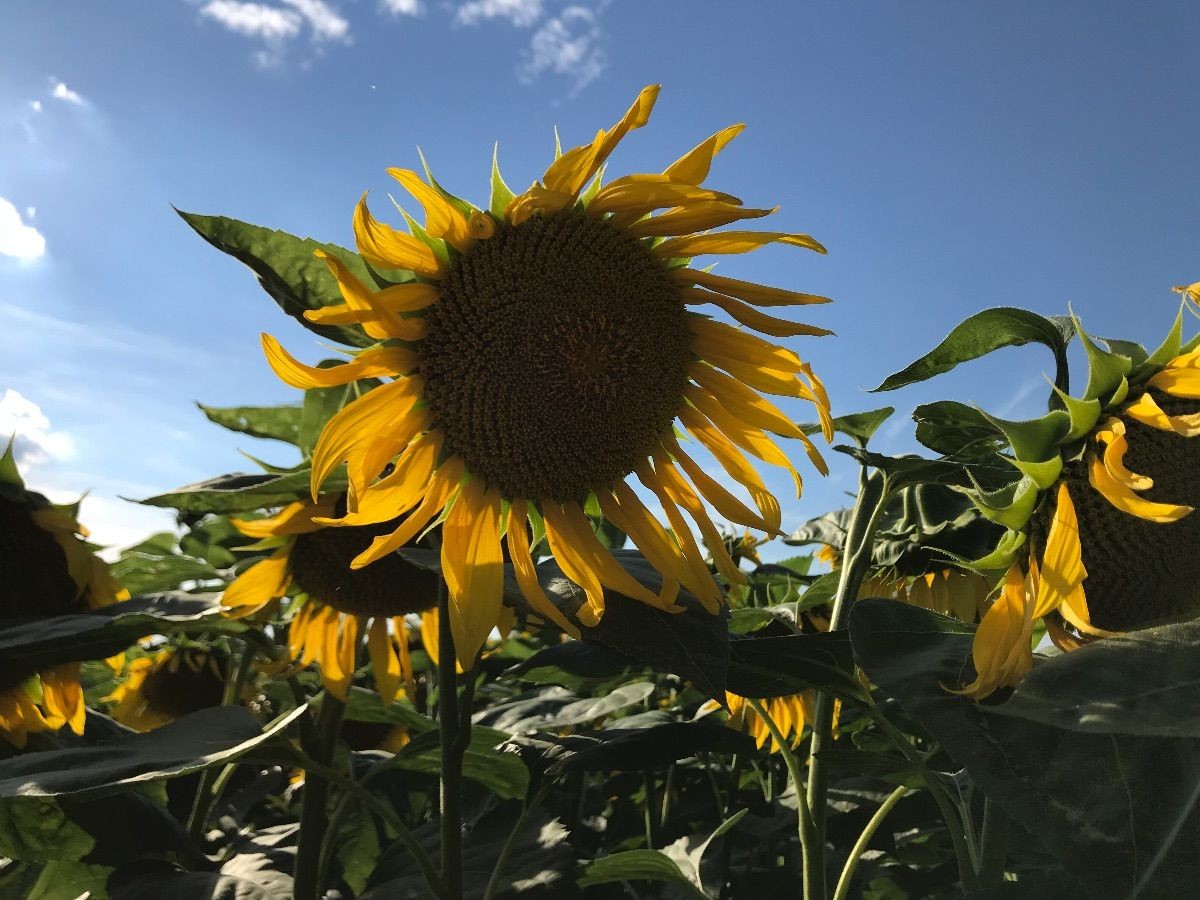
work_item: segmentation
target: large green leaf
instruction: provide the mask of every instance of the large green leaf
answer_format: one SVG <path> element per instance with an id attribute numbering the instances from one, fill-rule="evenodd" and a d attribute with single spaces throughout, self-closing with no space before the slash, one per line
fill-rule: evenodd
<path id="1" fill-rule="evenodd" d="M 104 744 L 24 754 L 0 761 L 0 798 L 39 796 L 91 797 L 122 791 L 136 784 L 185 775 L 214 765 L 232 762 L 280 734 L 307 709 L 300 707 L 263 730 L 253 715 L 243 707 L 225 706 L 202 709 L 145 734 L 133 734 Z"/>
<path id="2" fill-rule="evenodd" d="M 207 406 L 197 403 L 199 408 L 209 420 L 227 429 L 255 437 L 278 440 L 293 444 L 297 443 L 301 410 L 297 405 L 261 406 L 245 406 L 221 408 Z"/>
<path id="3" fill-rule="evenodd" d="M 895 407 L 888 406 L 877 409 L 833 418 L 834 430 L 851 438 L 860 446 L 865 448 L 869 440 L 877 430 L 895 411 Z M 819 433 L 821 429 L 820 423 L 809 423 L 800 425 L 801 430 L 810 435 Z"/>
<path id="4" fill-rule="evenodd" d="M 1066 347 L 1071 333 L 1068 326 L 1021 308 L 998 307 L 977 313 L 956 326 L 937 347 L 904 369 L 887 377 L 874 391 L 888 391 L 921 381 L 951 370 L 961 363 L 978 358 L 1002 347 L 1024 345 L 1032 342 L 1044 344 L 1053 352 L 1058 371 L 1066 372 Z"/>
<path id="5" fill-rule="evenodd" d="M 0 620 L 0 667 L 21 672 L 34 671 L 71 661 L 106 658 L 123 650 L 139 638 L 154 634 L 165 634 L 180 630 L 223 630 L 233 633 L 245 633 L 247 625 L 220 616 L 215 596 L 176 594 L 159 594 L 117 603 L 88 613 L 35 620 Z"/>
<path id="6" fill-rule="evenodd" d="M 986 707 L 987 711 L 1081 732 L 1171 737 L 1200 737 L 1200 703 L 1196 702 L 1200 681 L 1200 621 L 1136 631 L 1098 641 L 1041 663 L 1030 672 L 1005 704 Z"/>
<path id="7" fill-rule="evenodd" d="M 509 733 L 481 726 L 473 726 L 470 742 L 464 754 L 462 769 L 463 777 L 483 785 L 503 799 L 524 798 L 528 785 L 528 771 L 517 755 L 495 749 L 509 738 Z M 435 775 L 440 772 L 441 756 L 438 732 L 430 731 L 418 736 L 398 752 L 388 764 L 389 767 Z"/>
<path id="8" fill-rule="evenodd" d="M 233 473 L 182 487 L 167 493 L 136 501 L 146 505 L 171 508 L 194 513 L 241 513 L 269 507 L 281 506 L 311 496 L 310 473 L 307 468 L 288 474 L 248 473 Z M 345 487 L 344 469 L 338 469 L 325 483 L 324 490 L 335 491 Z"/>
<path id="9" fill-rule="evenodd" d="M 730 642 L 730 662 L 727 686 L 729 691 L 744 697 L 765 698 L 791 695 L 813 687 L 847 690 L 854 689 L 852 653 L 848 634 L 843 631 L 735 640 Z"/>
<path id="10" fill-rule="evenodd" d="M 753 737 L 732 729 L 688 722 L 668 722 L 645 728 L 610 728 L 561 739 L 561 753 L 555 755 L 555 772 L 602 771 L 638 771 L 661 768 L 705 751 L 725 753 L 753 753 L 755 749 Z M 625 720 L 618 720 L 616 725 L 621 726 Z"/>
<path id="11" fill-rule="evenodd" d="M 672 858 L 657 850 L 630 850 L 612 854 L 592 861 L 577 883 L 583 887 L 618 882 L 641 881 L 653 881 L 673 883 L 683 887 L 688 897 L 708 899 L 708 895 L 695 886 Z"/>
<path id="12" fill-rule="evenodd" d="M 574 691 L 593 688 L 599 685 L 627 679 L 632 675 L 646 669 L 635 660 L 616 650 L 594 641 L 585 639 L 560 642 L 544 648 L 505 672 L 506 675 L 519 677 L 523 680 L 546 684 L 556 684 Z"/>
<path id="13" fill-rule="evenodd" d="M 931 612 L 896 602 L 864 600 L 854 605 L 850 625 L 856 659 L 873 683 L 897 700 L 969 775 L 976 785 L 1062 862 L 1094 898 L 1163 897 L 1194 897 L 1196 847 L 1200 846 L 1200 815 L 1196 803 L 1200 781 L 1200 743 L 1195 740 L 1077 732 L 996 714 L 948 690 L 971 678 L 972 628 Z"/>
<path id="14" fill-rule="evenodd" d="M 1007 442 L 1002 433 L 978 408 L 954 401 L 940 401 L 917 406 L 912 414 L 916 424 L 915 436 L 920 443 L 941 455 L 963 459 L 984 458 L 995 455 Z"/>
<path id="15" fill-rule="evenodd" d="M 353 274 L 368 284 L 373 283 L 372 275 L 358 255 L 346 249 L 220 216 L 208 216 L 179 211 L 180 216 L 202 237 L 216 248 L 232 256 L 251 268 L 258 278 L 260 284 L 285 312 L 311 331 L 341 343 L 359 347 L 369 346 L 376 342 L 357 326 L 316 325 L 304 318 L 303 312 L 343 302 L 337 283 L 324 261 L 314 257 L 314 251 L 319 249 L 341 260 Z"/>
<path id="16" fill-rule="evenodd" d="M 111 567 L 111 571 L 134 596 L 176 589 L 185 581 L 218 579 L 221 575 L 205 561 L 182 555 L 153 555 L 144 553 L 126 552 Z"/>

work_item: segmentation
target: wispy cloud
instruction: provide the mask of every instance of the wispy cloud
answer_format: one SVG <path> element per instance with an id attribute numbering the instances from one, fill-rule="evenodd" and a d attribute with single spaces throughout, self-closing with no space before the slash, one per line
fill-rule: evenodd
<path id="1" fill-rule="evenodd" d="M 51 79 L 54 83 L 51 92 L 52 97 L 61 101 L 75 105 L 81 106 L 86 105 L 86 100 L 81 94 L 70 88 L 62 81 Z M 41 106 L 37 101 L 33 101 L 36 105 L 34 110 L 40 110 Z"/>
<path id="2" fill-rule="evenodd" d="M 418 0 L 381 0 L 380 6 L 384 11 L 396 16 L 415 16 L 420 14 L 423 10 L 423 4 Z"/>
<path id="3" fill-rule="evenodd" d="M 33 112 L 41 112 L 43 108 L 42 102 L 37 99 L 30 101 L 29 105 Z"/>
<path id="4" fill-rule="evenodd" d="M 601 43 L 602 35 L 596 11 L 582 6 L 572 5 L 563 10 L 561 14 L 545 21 L 533 35 L 519 74 L 522 80 L 528 82 L 547 72 L 570 79 L 573 83 L 571 94 L 573 95 L 600 76 L 607 65 L 607 58 Z"/>
<path id="5" fill-rule="evenodd" d="M 256 61 L 261 65 L 269 67 L 283 63 L 288 45 L 307 31 L 312 45 L 318 46 L 327 42 L 350 42 L 350 23 L 336 8 L 323 0 L 282 0 L 272 5 L 241 0 L 209 0 L 199 10 L 201 16 L 217 23 L 232 32 L 261 41 L 263 45 L 255 54 Z"/>
<path id="6" fill-rule="evenodd" d="M 508 19 L 513 24 L 520 27 L 530 27 L 541 18 L 543 9 L 542 0 L 471 0 L 458 6 L 454 20 L 460 24 L 469 25 L 476 24 L 481 21 L 500 18 Z"/>
<path id="7" fill-rule="evenodd" d="M 23 260 L 33 260 L 45 254 L 46 242 L 42 234 L 33 226 L 25 223 L 17 207 L 7 199 L 0 197 L 0 254 Z M 32 218 L 32 206 L 27 217 Z"/>
<path id="8" fill-rule="evenodd" d="M 49 419 L 38 405 L 13 389 L 6 389 L 0 397 L 0 446 L 6 444 L 9 438 L 15 436 L 14 453 L 18 464 L 22 466 L 33 466 L 51 459 L 68 459 L 74 455 L 75 445 L 69 434 L 52 429 Z"/>

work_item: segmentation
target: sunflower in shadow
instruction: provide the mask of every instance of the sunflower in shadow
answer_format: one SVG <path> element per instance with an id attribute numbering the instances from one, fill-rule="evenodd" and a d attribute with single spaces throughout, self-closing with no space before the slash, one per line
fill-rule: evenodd
<path id="1" fill-rule="evenodd" d="M 77 507 L 51 504 L 43 495 L 27 490 L 17 469 L 11 440 L 0 460 L 0 618 L 16 622 L 87 612 L 129 597 L 85 539 L 88 532 L 76 521 Z M 82 734 L 86 712 L 77 661 L 34 671 L 0 661 L 0 736 L 19 748 L 25 745 L 29 733 L 55 731 L 67 724 L 76 734 Z"/>
<path id="2" fill-rule="evenodd" d="M 104 699 L 114 704 L 111 714 L 117 721 L 138 731 L 152 730 L 191 713 L 221 704 L 228 674 L 228 656 L 221 650 L 196 647 L 166 647 L 131 660 L 125 665 L 125 680 Z"/>
<path id="3" fill-rule="evenodd" d="M 347 513 L 321 524 L 376 527 L 405 514 L 399 525 L 382 532 L 350 564 L 358 571 L 385 559 L 435 521 L 443 521 L 442 563 L 459 661 L 468 667 L 500 614 L 505 545 L 523 592 L 537 613 L 575 632 L 538 585 L 529 547 L 544 536 L 559 565 L 588 597 L 578 617 L 589 627 L 600 621 L 606 587 L 665 611 L 682 611 L 676 600 L 681 585 L 715 613 L 722 599 L 686 518 L 690 518 L 716 556 L 716 567 L 730 582 L 743 580 L 707 510 L 706 500 L 725 520 L 777 535 L 781 508 L 746 455 L 786 468 L 800 490 L 801 477 L 772 434 L 801 441 L 816 468 L 826 468 L 812 442 L 764 393 L 811 401 L 831 435 L 827 393 L 804 359 L 765 338 L 828 334 L 827 330 L 766 314 L 760 310 L 828 302 L 824 297 L 744 281 L 689 266 L 693 257 L 746 253 L 774 243 L 824 252 L 807 234 L 713 229 L 773 213 L 703 185 L 715 155 L 744 128 L 737 124 L 713 134 L 660 173 L 633 174 L 602 183 L 601 168 L 624 136 L 647 123 L 659 88 L 644 88 L 623 118 L 589 142 L 562 152 L 528 190 L 514 195 L 493 165 L 492 203 L 480 210 L 410 169 L 388 170 L 424 209 L 424 225 L 409 217 L 409 234 L 374 219 L 363 197 L 354 213 L 354 233 L 362 260 L 393 279 L 378 290 L 360 281 L 343 258 L 319 250 L 340 285 L 344 303 L 305 313 L 314 323 L 358 324 L 379 343 L 339 366 L 316 369 L 297 362 L 269 335 L 262 338 L 269 363 L 284 382 L 305 389 L 392 378 L 348 405 L 327 424 L 313 452 L 313 495 L 340 464 L 347 464 L 350 488 Z M 663 590 L 653 592 L 630 576 L 596 537 L 585 511 L 591 506 L 627 534 L 664 577 Z M 679 440 L 686 432 L 746 491 L 748 503 L 713 479 Z M 672 530 L 658 523 L 630 482 L 635 480 L 662 506 Z M 713 318 L 703 310 L 728 316 L 736 325 Z"/>
<path id="4" fill-rule="evenodd" d="M 297 608 L 288 625 L 288 646 L 303 666 L 315 662 L 321 667 L 323 682 L 333 695 L 345 700 L 355 671 L 358 647 L 365 636 L 376 688 L 387 703 L 413 678 L 405 615 L 430 609 L 436 602 L 436 574 L 409 564 L 393 553 L 368 568 L 352 569 L 350 564 L 382 534 L 390 534 L 399 526 L 395 520 L 365 526 L 334 528 L 319 523 L 345 511 L 345 495 L 331 495 L 314 502 L 298 500 L 268 518 L 233 521 L 242 533 L 276 549 L 274 553 L 243 571 L 226 589 L 221 600 L 228 614 L 237 617 L 253 615 L 294 590 Z"/>
<path id="5" fill-rule="evenodd" d="M 962 692 L 981 699 L 1003 686 L 1015 686 L 1032 665 L 1032 641 L 1036 623 L 1043 620 L 1049 637 L 1064 651 L 1112 633 L 1194 618 L 1200 611 L 1200 519 L 1192 513 L 1200 501 L 1200 443 L 1191 440 L 1200 434 L 1200 352 L 1195 341 L 1182 343 L 1182 309 L 1167 340 L 1152 354 L 1132 342 L 1095 340 L 1074 323 L 1089 358 L 1089 382 L 1081 398 L 1056 389 L 1058 408 L 1032 422 L 991 421 L 1007 435 L 1014 454 L 1010 460 L 1024 475 L 1018 483 L 991 493 L 976 491 L 971 495 L 983 513 L 1008 527 L 995 554 L 972 564 L 980 568 L 1007 566 L 998 597 L 987 609 L 974 638 L 974 661 L 978 677 Z"/>

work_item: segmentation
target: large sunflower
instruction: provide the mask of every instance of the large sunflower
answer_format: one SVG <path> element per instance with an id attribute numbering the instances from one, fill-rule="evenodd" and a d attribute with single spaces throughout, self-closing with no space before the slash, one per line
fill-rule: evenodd
<path id="1" fill-rule="evenodd" d="M 274 553 L 242 572 L 223 593 L 222 602 L 232 616 L 250 616 L 286 594 L 292 584 L 299 590 L 300 607 L 291 620 L 287 638 L 292 652 L 305 665 L 315 661 L 321 668 L 324 685 L 336 696 L 345 700 L 356 667 L 357 649 L 365 634 L 376 687 L 386 703 L 412 678 L 405 614 L 424 611 L 436 603 L 437 577 L 392 555 L 369 569 L 351 569 L 349 564 L 381 534 L 389 534 L 397 527 L 394 521 L 359 527 L 330 528 L 317 521 L 344 511 L 344 498 L 333 494 L 313 502 L 301 501 L 290 504 L 273 517 L 233 522 L 243 534 L 277 545 Z"/>
<path id="2" fill-rule="evenodd" d="M 1026 474 L 1012 490 L 974 497 L 984 513 L 1010 527 L 991 563 L 1011 559 L 998 599 L 987 609 L 974 639 L 974 661 L 978 677 L 962 692 L 981 699 L 1002 686 L 1015 686 L 1032 665 L 1032 640 L 1036 623 L 1043 619 L 1050 638 L 1064 651 L 1112 633 L 1191 618 L 1200 613 L 1200 519 L 1191 514 L 1200 501 L 1200 482 L 1196 478 L 1200 444 L 1189 440 L 1200 433 L 1200 350 L 1181 341 L 1182 312 L 1166 342 L 1152 355 L 1131 343 L 1111 341 L 1107 350 L 1077 327 L 1091 363 L 1091 376 L 1083 399 L 1059 392 L 1061 408 L 1032 423 L 1003 423 L 1014 439 L 1015 464 Z M 1039 436 L 1040 440 L 1020 440 L 1020 434 Z"/>
<path id="3" fill-rule="evenodd" d="M 85 541 L 87 531 L 76 521 L 75 507 L 50 504 L 43 495 L 26 490 L 15 464 L 11 441 L 0 461 L 0 619 L 31 620 L 78 613 L 105 606 L 129 596 Z M 79 676 L 80 663 L 74 661 L 35 672 L 0 662 L 0 735 L 18 748 L 25 745 L 29 733 L 55 731 L 67 724 L 77 735 L 83 732 L 86 711 Z"/>
<path id="4" fill-rule="evenodd" d="M 826 470 L 816 450 L 796 424 L 762 396 L 762 392 L 811 400 L 831 435 L 827 395 L 807 362 L 753 332 L 779 337 L 828 334 L 826 330 L 766 315 L 757 308 L 824 303 L 823 297 L 751 283 L 688 267 L 693 256 L 746 253 L 775 242 L 825 252 L 811 236 L 781 232 L 707 230 L 774 211 L 745 208 L 735 197 L 702 187 L 714 156 L 744 127 L 737 124 L 716 133 L 659 174 L 634 174 L 601 185 L 600 169 L 625 134 L 646 124 L 659 89 L 651 85 L 613 127 L 561 154 L 526 192 L 514 196 L 494 171 L 491 208 L 479 210 L 408 169 L 388 170 L 424 206 L 425 226 L 410 220 L 412 234 L 400 233 L 373 218 L 363 197 L 353 219 L 358 249 L 366 263 L 384 271 L 407 270 L 413 279 L 372 291 L 334 256 L 321 253 L 339 282 L 345 303 L 305 314 L 314 322 L 359 324 L 381 343 L 330 369 L 302 366 L 266 334 L 263 347 L 274 370 L 286 383 L 303 388 L 327 387 L 369 378 L 393 378 L 348 405 L 327 424 L 313 452 L 313 496 L 338 465 L 348 464 L 350 511 L 329 525 L 376 525 L 406 514 L 400 526 L 377 538 L 351 564 L 357 570 L 386 557 L 435 521 L 444 521 L 441 555 L 458 658 L 467 668 L 500 614 L 505 544 L 520 584 L 533 609 L 570 631 L 570 625 L 539 588 L 530 554 L 530 526 L 588 598 L 579 619 L 590 626 L 603 615 L 606 587 L 661 609 L 678 612 L 677 591 L 684 586 L 715 613 L 722 599 L 684 515 L 691 517 L 727 580 L 743 580 L 706 509 L 706 500 L 726 519 L 773 534 L 779 532 L 780 506 L 744 454 L 787 468 L 800 490 L 800 475 L 768 432 L 802 441 L 814 466 Z M 658 594 L 634 580 L 596 538 L 584 510 L 590 497 L 608 519 L 628 534 L 665 579 Z M 675 420 L 748 492 L 754 508 L 716 482 L 678 441 Z M 672 532 L 659 525 L 628 481 L 632 475 L 663 505 Z M 708 305 L 746 327 L 731 325 L 694 311 Z"/>

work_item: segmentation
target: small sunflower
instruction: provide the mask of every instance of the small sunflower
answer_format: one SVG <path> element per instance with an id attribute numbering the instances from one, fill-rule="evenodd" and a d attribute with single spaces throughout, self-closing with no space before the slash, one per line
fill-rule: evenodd
<path id="1" fill-rule="evenodd" d="M 798 694 L 764 699 L 759 701 L 768 715 L 784 737 L 791 738 L 791 747 L 795 748 L 800 744 L 805 726 L 813 717 L 815 710 L 815 693 L 811 690 Z M 772 752 L 781 752 L 781 748 L 771 734 L 769 728 L 747 699 L 735 694 L 726 692 L 726 701 L 729 711 L 729 726 L 753 736 L 760 750 L 770 742 Z"/>
<path id="2" fill-rule="evenodd" d="M 996 552 L 975 566 L 1008 565 L 1000 595 L 983 617 L 973 642 L 977 677 L 962 693 L 981 699 L 1002 686 L 1015 686 L 1031 667 L 1034 624 L 1043 619 L 1049 635 L 1063 650 L 1117 632 L 1192 618 L 1200 613 L 1200 518 L 1190 515 L 1200 502 L 1200 485 L 1195 476 L 1200 459 L 1200 409 L 1200 353 L 1194 342 L 1182 345 L 1182 310 L 1170 335 L 1153 355 L 1128 342 L 1110 342 L 1107 350 L 1075 325 L 1091 362 L 1089 384 L 1082 399 L 1057 391 L 1061 407 L 1033 422 L 1015 423 L 992 419 L 1009 437 L 1023 479 L 1004 491 L 972 494 L 982 513 L 1009 527 Z"/>
<path id="3" fill-rule="evenodd" d="M 288 635 L 289 648 L 304 666 L 315 662 L 321 667 L 323 682 L 333 695 L 345 700 L 355 670 L 358 645 L 365 634 L 377 690 L 387 703 L 412 679 L 405 615 L 429 609 L 436 601 L 437 576 L 392 554 L 371 569 L 351 569 L 349 564 L 381 534 L 391 533 L 397 526 L 395 521 L 357 527 L 332 528 L 320 523 L 344 509 L 345 495 L 329 495 L 314 502 L 297 500 L 270 518 L 233 521 L 242 534 L 277 545 L 274 553 L 245 570 L 226 588 L 221 601 L 230 616 L 250 616 L 283 597 L 292 585 L 302 594 L 300 607 L 291 620 Z"/>
<path id="4" fill-rule="evenodd" d="M 600 621 L 607 587 L 663 610 L 682 611 L 675 600 L 682 585 L 715 613 L 722 598 L 683 514 L 693 519 L 726 579 L 744 582 L 705 507 L 706 499 L 725 519 L 772 534 L 779 533 L 780 506 L 744 454 L 787 468 L 800 490 L 800 474 L 768 433 L 802 441 L 815 467 L 827 471 L 812 442 L 763 392 L 814 402 L 828 438 L 832 433 L 827 394 L 807 363 L 792 351 L 757 336 L 824 335 L 829 331 L 763 314 L 758 308 L 825 303 L 827 298 L 747 282 L 688 267 L 693 256 L 746 253 L 775 242 L 825 252 L 819 243 L 804 234 L 711 229 L 774 212 L 743 207 L 736 197 L 703 187 L 714 156 L 744 128 L 738 124 L 717 132 L 659 174 L 633 174 L 601 185 L 601 168 L 622 137 L 647 123 L 659 88 L 645 88 L 619 123 L 557 157 L 538 183 L 514 196 L 494 169 L 490 209 L 479 210 L 409 169 L 388 170 L 424 206 L 425 226 L 409 219 L 412 234 L 401 233 L 373 218 L 363 198 L 353 218 L 358 251 L 369 265 L 411 279 L 375 290 L 361 283 L 337 257 L 320 252 L 338 281 L 345 303 L 305 313 L 312 322 L 359 324 L 380 343 L 339 366 L 313 369 L 296 361 L 268 334 L 262 338 L 269 363 L 283 381 L 308 390 L 376 378 L 393 378 L 348 405 L 327 424 L 313 452 L 313 496 L 338 465 L 348 464 L 350 511 L 330 524 L 365 527 L 407 516 L 352 560 L 356 571 L 386 557 L 435 521 L 443 521 L 442 561 L 459 661 L 468 667 L 500 614 L 505 543 L 521 587 L 534 610 L 570 632 L 575 630 L 537 585 L 530 553 L 530 525 L 589 599 L 578 615 L 586 626 Z M 658 594 L 633 579 L 597 539 L 584 511 L 590 497 L 609 520 L 627 533 L 665 579 Z M 755 509 L 719 485 L 680 444 L 675 420 L 748 492 Z M 661 503 L 672 527 L 664 530 L 628 483 L 633 476 Z M 708 305 L 744 326 L 729 325 L 693 311 Z"/>
<path id="5" fill-rule="evenodd" d="M 121 723 L 138 731 L 149 731 L 190 713 L 221 704 L 228 672 L 228 661 L 225 654 L 214 649 L 168 647 L 130 661 L 125 668 L 126 679 L 103 700 L 113 703 L 112 717 Z"/>
<path id="6" fill-rule="evenodd" d="M 0 619 L 31 620 L 79 613 L 114 603 L 129 596 L 85 541 L 87 531 L 76 520 L 76 507 L 50 504 L 43 495 L 26 490 L 15 464 L 12 441 L 0 459 Z M 21 748 L 30 733 L 55 731 L 67 724 L 77 734 L 82 734 L 85 716 L 83 693 L 79 681 L 80 663 L 73 662 L 34 672 L 0 663 L 0 736 Z"/>
<path id="7" fill-rule="evenodd" d="M 956 618 L 967 623 L 977 623 L 988 606 L 988 599 L 993 587 L 992 580 L 978 573 L 947 568 L 907 578 L 878 575 L 862 582 L 858 594 L 859 598 L 890 598 Z"/>

